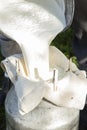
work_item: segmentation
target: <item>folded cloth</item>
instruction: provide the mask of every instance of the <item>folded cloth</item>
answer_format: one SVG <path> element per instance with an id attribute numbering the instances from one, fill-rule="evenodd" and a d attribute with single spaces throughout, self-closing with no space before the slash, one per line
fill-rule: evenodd
<path id="1" fill-rule="evenodd" d="M 56 48 L 52 46 L 50 46 L 49 50 L 49 58 L 50 68 L 49 73 L 47 79 L 41 79 L 39 75 L 36 72 L 36 76 L 37 75 L 35 80 L 31 80 L 30 77 L 27 76 L 25 65 L 22 55 L 14 55 L 5 59 L 6 60 L 2 61 L 2 67 L 5 68 L 9 78 L 10 78 L 14 85 L 15 89 L 18 99 L 18 104 L 19 112 L 24 115 L 25 114 L 33 110 L 43 99 L 44 98 L 51 103 L 56 105 L 59 106 L 74 108 L 79 109 L 83 109 L 85 104 L 86 97 L 87 91 L 86 85 L 87 85 L 86 75 L 85 71 L 80 71 L 72 61 L 67 59 L 65 55 L 59 50 Z M 56 88 L 56 89 L 53 88 L 57 87 Z"/>
<path id="2" fill-rule="evenodd" d="M 38 81 L 32 81 L 24 77 L 19 75 L 18 78 L 18 79 L 15 83 L 15 89 L 17 96 L 19 100 L 18 101 L 18 105 L 19 111 L 22 115 L 26 113 L 27 113 L 35 108 L 41 101 L 44 95 L 45 91 L 45 83 L 42 81 L 36 82 Z"/>
<path id="3" fill-rule="evenodd" d="M 53 89 L 53 83 L 49 83 L 48 85 L 48 89 L 46 90 L 45 97 L 46 99 L 58 106 L 61 106 L 73 108 L 80 109 L 80 110 L 84 108 L 86 98 L 87 90 L 87 86 L 86 88 L 87 83 L 87 79 L 81 78 L 73 73 L 69 71 L 69 72 L 66 73 L 64 77 L 60 80 L 58 80 L 56 84 L 57 89 L 55 92 Z"/>
<path id="4" fill-rule="evenodd" d="M 15 84 L 15 81 L 16 83 L 18 73 L 20 73 L 20 75 L 24 76 L 25 78 L 27 74 L 25 65 L 22 54 L 15 54 L 13 55 L 8 57 L 4 60 L 1 62 L 1 67 L 2 67 L 5 72 L 6 70 L 6 76 L 8 76 L 13 84 Z"/>

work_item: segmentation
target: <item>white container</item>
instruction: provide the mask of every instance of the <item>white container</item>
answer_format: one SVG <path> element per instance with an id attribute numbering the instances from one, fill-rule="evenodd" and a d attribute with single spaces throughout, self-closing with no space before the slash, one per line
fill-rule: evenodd
<path id="1" fill-rule="evenodd" d="M 32 111 L 27 114 L 26 114 L 23 116 L 19 114 L 18 109 L 18 103 L 16 94 L 13 87 L 11 89 L 8 94 L 5 103 L 6 117 L 7 127 L 6 125 L 6 130 L 78 130 L 79 120 L 79 110 L 66 108 L 62 107 L 58 107 L 52 104 L 51 103 L 44 100 Z"/>

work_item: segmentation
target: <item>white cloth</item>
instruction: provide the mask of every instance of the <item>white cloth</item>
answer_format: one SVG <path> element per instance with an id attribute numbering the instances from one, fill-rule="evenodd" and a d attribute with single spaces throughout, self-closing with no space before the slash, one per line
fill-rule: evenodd
<path id="1" fill-rule="evenodd" d="M 2 67 L 7 70 L 6 71 L 8 75 L 8 76 L 11 80 L 13 82 L 18 99 L 18 102 L 19 112 L 24 115 L 25 114 L 34 109 L 41 101 L 44 98 L 56 105 L 59 106 L 74 108 L 79 109 L 83 109 L 85 104 L 86 97 L 87 91 L 87 83 L 86 74 L 84 71 L 80 71 L 76 66 L 71 60 L 69 61 L 63 53 L 56 48 L 52 46 L 50 46 L 49 50 L 49 55 L 50 71 L 46 80 L 40 79 L 39 75 L 36 72 L 36 80 L 30 80 L 29 77 L 28 78 L 25 70 L 26 70 L 23 59 L 22 55 L 14 55 L 5 59 L 6 60 L 2 61 Z M 58 70 L 57 80 L 55 85 L 56 85 L 57 90 L 56 91 L 54 90 L 53 73 L 54 69 L 57 70 Z"/>

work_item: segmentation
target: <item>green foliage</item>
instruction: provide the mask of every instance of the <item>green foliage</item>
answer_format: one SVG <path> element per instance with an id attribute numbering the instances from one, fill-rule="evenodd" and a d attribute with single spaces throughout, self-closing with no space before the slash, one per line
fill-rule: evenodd
<path id="1" fill-rule="evenodd" d="M 78 68 L 79 66 L 79 65 L 76 57 L 74 56 L 72 57 L 70 58 L 72 58 L 72 62 L 76 64 Z"/>
<path id="2" fill-rule="evenodd" d="M 78 67 L 78 62 L 76 57 L 74 55 L 72 47 L 73 31 L 70 27 L 69 29 L 63 32 L 62 32 L 58 35 L 56 37 L 52 42 L 51 45 L 53 45 L 57 47 L 59 49 L 65 54 L 68 59 L 72 58 L 72 60 Z"/>
<path id="3" fill-rule="evenodd" d="M 59 49 L 69 58 L 73 56 L 74 54 L 73 55 L 72 44 L 73 32 L 71 28 L 69 29 L 64 32 L 63 32 L 56 36 L 56 37 L 53 41 L 51 45 L 53 45 L 57 47 Z"/>

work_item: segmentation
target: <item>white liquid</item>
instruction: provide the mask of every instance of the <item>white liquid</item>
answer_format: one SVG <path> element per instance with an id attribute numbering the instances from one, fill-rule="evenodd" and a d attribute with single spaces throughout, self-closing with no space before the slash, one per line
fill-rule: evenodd
<path id="1" fill-rule="evenodd" d="M 13 39 L 19 44 L 22 50 L 26 65 L 29 77 L 34 79 L 35 77 L 35 70 L 37 70 L 40 78 L 44 79 L 47 74 L 48 76 L 49 72 L 49 46 L 51 42 L 59 32 L 61 32 L 64 28 L 66 24 L 65 25 L 65 20 L 64 11 L 65 9 L 63 0 L 7 0 L 0 0 L 0 30 Z"/>

